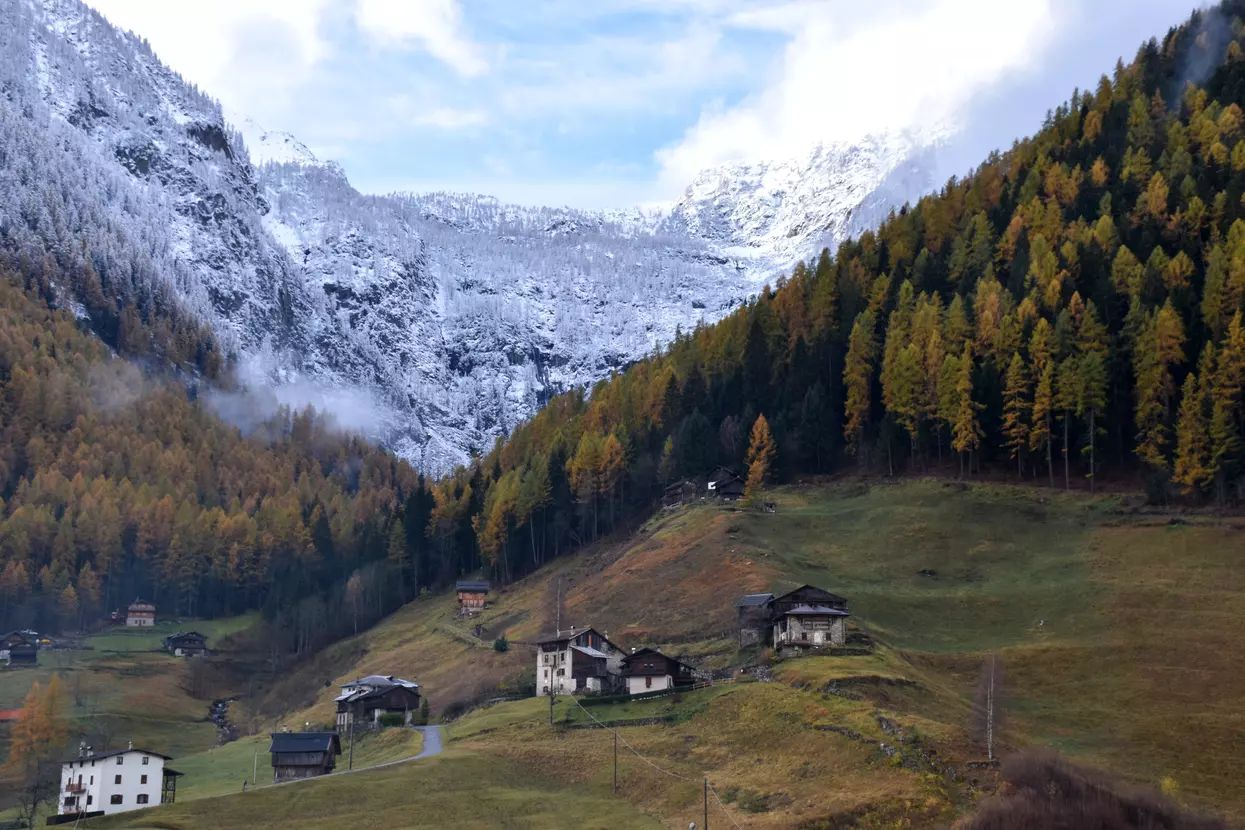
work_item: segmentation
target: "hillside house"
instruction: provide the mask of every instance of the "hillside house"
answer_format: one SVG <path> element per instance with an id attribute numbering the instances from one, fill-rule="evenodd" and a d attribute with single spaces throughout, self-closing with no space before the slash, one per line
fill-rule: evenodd
<path id="1" fill-rule="evenodd" d="M 617 684 L 625 653 L 599 632 L 592 628 L 572 629 L 537 641 L 537 689 L 539 695 L 560 694 L 578 694 L 607 691 Z"/>
<path id="2" fill-rule="evenodd" d="M 774 619 L 773 642 L 776 648 L 819 648 L 829 646 L 843 646 L 846 641 L 845 621 L 849 615 L 847 611 L 823 606 L 801 605 L 780 614 Z"/>
<path id="3" fill-rule="evenodd" d="M 138 598 L 127 607 L 126 627 L 149 627 L 154 625 L 155 615 L 155 606 L 149 602 Z"/>
<path id="4" fill-rule="evenodd" d="M 33 632 L 21 630 L 14 630 L 0 636 L 0 661 L 10 666 L 36 666 L 38 655 L 38 635 Z"/>
<path id="5" fill-rule="evenodd" d="M 772 623 L 770 616 L 769 604 L 773 599 L 773 593 L 746 594 L 736 601 L 738 634 L 740 647 L 745 648 L 765 643 L 769 636 Z"/>
<path id="6" fill-rule="evenodd" d="M 486 607 L 488 601 L 487 596 L 491 586 L 488 580 L 459 580 L 456 584 L 456 589 L 458 604 L 460 612 L 473 613 Z"/>
<path id="7" fill-rule="evenodd" d="M 627 691 L 631 695 L 690 686 L 695 682 L 693 669 L 685 663 L 651 648 L 644 648 L 622 658 L 622 674 L 626 681 Z"/>
<path id="8" fill-rule="evenodd" d="M 732 470 L 724 467 L 717 467 L 707 478 L 706 489 L 709 495 L 718 499 L 733 501 L 743 497 L 746 489 L 746 482 Z"/>
<path id="9" fill-rule="evenodd" d="M 56 816 L 48 818 L 48 824 L 68 823 L 79 819 L 128 811 L 175 801 L 177 777 L 183 774 L 166 766 L 171 757 L 131 746 L 127 749 L 97 753 L 85 746 L 80 747 L 78 756 L 62 762 Z"/>
<path id="10" fill-rule="evenodd" d="M 672 508 L 693 504 L 696 500 L 698 489 L 696 483 L 687 479 L 674 483 L 666 487 L 663 494 L 663 507 Z"/>
<path id="11" fill-rule="evenodd" d="M 339 731 L 349 730 L 352 724 L 357 728 L 376 726 L 382 714 L 402 714 L 405 724 L 410 725 L 413 717 L 420 709 L 421 697 L 419 684 L 392 676 L 371 675 L 343 685 L 340 696 L 336 698 L 336 721 Z"/>
<path id="12" fill-rule="evenodd" d="M 207 653 L 206 642 L 206 636 L 200 633 L 193 631 L 189 632 L 178 632 L 169 636 L 164 639 L 164 646 L 167 651 L 176 656 L 202 656 Z"/>
<path id="13" fill-rule="evenodd" d="M 270 749 L 274 783 L 291 780 L 314 777 L 330 773 L 335 769 L 336 759 L 342 752 L 338 732 L 272 732 Z"/>

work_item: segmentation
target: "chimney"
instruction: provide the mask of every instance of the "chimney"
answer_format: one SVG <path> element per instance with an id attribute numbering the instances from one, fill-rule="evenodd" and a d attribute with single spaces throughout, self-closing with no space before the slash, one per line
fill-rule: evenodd
<path id="1" fill-rule="evenodd" d="M 133 749 L 133 745 L 132 740 L 130 740 L 127 747 L 128 751 Z"/>
<path id="2" fill-rule="evenodd" d="M 79 758 L 86 757 L 87 748 L 84 741 L 81 741 L 79 748 Z"/>

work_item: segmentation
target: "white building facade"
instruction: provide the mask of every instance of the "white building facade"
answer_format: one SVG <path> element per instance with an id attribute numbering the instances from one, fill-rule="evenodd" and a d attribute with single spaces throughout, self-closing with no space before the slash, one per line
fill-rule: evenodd
<path id="1" fill-rule="evenodd" d="M 607 639 L 604 635 L 591 628 L 577 629 L 573 628 L 540 641 L 538 645 L 536 674 L 538 695 L 581 694 L 607 691 L 619 678 L 624 652 Z"/>
<path id="2" fill-rule="evenodd" d="M 171 802 L 176 772 L 166 767 L 167 756 L 145 750 L 131 748 L 118 751 L 94 753 L 83 747 L 78 757 L 62 763 L 58 803 L 58 815 L 97 814 L 113 814 Z M 169 787 L 165 785 L 166 777 L 171 779 Z"/>

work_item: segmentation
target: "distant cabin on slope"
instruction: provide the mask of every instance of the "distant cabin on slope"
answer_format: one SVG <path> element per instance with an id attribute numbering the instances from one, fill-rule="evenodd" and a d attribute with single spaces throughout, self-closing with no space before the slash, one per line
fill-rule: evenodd
<path id="1" fill-rule="evenodd" d="M 10 666 L 36 666 L 38 654 L 38 636 L 32 632 L 20 630 L 14 630 L 0 636 L 0 661 Z"/>
<path id="2" fill-rule="evenodd" d="M 472 613 L 486 607 L 488 601 L 487 596 L 491 587 L 490 582 L 486 580 L 459 580 L 456 584 L 456 590 L 459 609 L 468 613 Z"/>
<path id="3" fill-rule="evenodd" d="M 686 479 L 667 486 L 664 491 L 663 498 L 663 507 L 672 508 L 683 506 L 695 503 L 698 489 L 696 483 Z"/>
<path id="4" fill-rule="evenodd" d="M 537 641 L 537 691 L 539 695 L 562 694 L 577 694 L 606 691 L 612 688 L 620 674 L 624 652 L 601 633 L 592 628 L 572 629 L 563 631 Z"/>
<path id="5" fill-rule="evenodd" d="M 706 490 L 709 495 L 718 499 L 734 501 L 743 497 L 746 487 L 746 482 L 732 470 L 724 467 L 717 467 L 707 478 Z"/>
<path id="6" fill-rule="evenodd" d="M 284 732 L 271 734 L 270 752 L 274 783 L 291 780 L 314 777 L 330 773 L 335 769 L 336 759 L 342 752 L 338 732 Z"/>
<path id="7" fill-rule="evenodd" d="M 622 674 L 626 681 L 628 694 L 638 694 L 679 688 L 693 685 L 695 681 L 694 673 L 692 667 L 676 659 L 651 648 L 643 648 L 623 658 L 622 663 Z"/>
<path id="8" fill-rule="evenodd" d="M 169 636 L 164 639 L 164 645 L 166 650 L 173 655 L 183 657 L 202 656 L 207 653 L 206 642 L 206 636 L 198 632 L 178 632 Z"/>
<path id="9" fill-rule="evenodd" d="M 769 636 L 771 624 L 769 604 L 773 599 L 773 593 L 757 593 L 745 595 L 734 603 L 737 610 L 737 623 L 739 635 L 739 646 L 743 648 L 763 644 Z"/>
<path id="10" fill-rule="evenodd" d="M 846 642 L 846 620 L 850 616 L 845 598 L 811 585 L 805 585 L 778 596 L 763 593 L 745 595 L 735 602 L 740 648 L 766 644 L 789 652 L 833 646 L 843 646 Z"/>
<path id="11" fill-rule="evenodd" d="M 402 714 L 405 724 L 410 725 L 413 717 L 421 708 L 420 684 L 392 676 L 372 675 L 341 685 L 341 695 L 334 699 L 337 709 L 336 720 L 339 731 L 349 730 L 352 723 L 358 728 L 375 726 L 383 714 Z"/>
<path id="12" fill-rule="evenodd" d="M 126 627 L 148 627 L 154 625 L 155 607 L 152 603 L 138 598 L 127 607 Z"/>

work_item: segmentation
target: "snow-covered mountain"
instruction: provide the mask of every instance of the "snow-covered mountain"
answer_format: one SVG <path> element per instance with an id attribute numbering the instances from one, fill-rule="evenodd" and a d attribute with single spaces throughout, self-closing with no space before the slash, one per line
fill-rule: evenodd
<path id="1" fill-rule="evenodd" d="M 885 136 L 851 147 L 822 147 L 804 158 L 705 171 L 668 211 L 585 211 L 504 205 L 486 196 L 452 194 L 369 196 L 356 192 L 337 163 L 319 159 L 296 139 L 233 114 L 228 122 L 217 103 L 164 66 L 142 39 L 114 28 L 78 0 L 3 0 L 0 4 L 0 245 L 33 252 L 88 251 L 107 291 L 180 303 L 209 322 L 254 380 L 272 382 L 287 401 L 326 405 L 428 470 L 444 470 L 530 414 L 554 392 L 597 380 L 671 340 L 677 330 L 721 318 L 776 272 L 877 222 L 889 209 L 923 193 L 931 185 L 928 137 Z"/>

